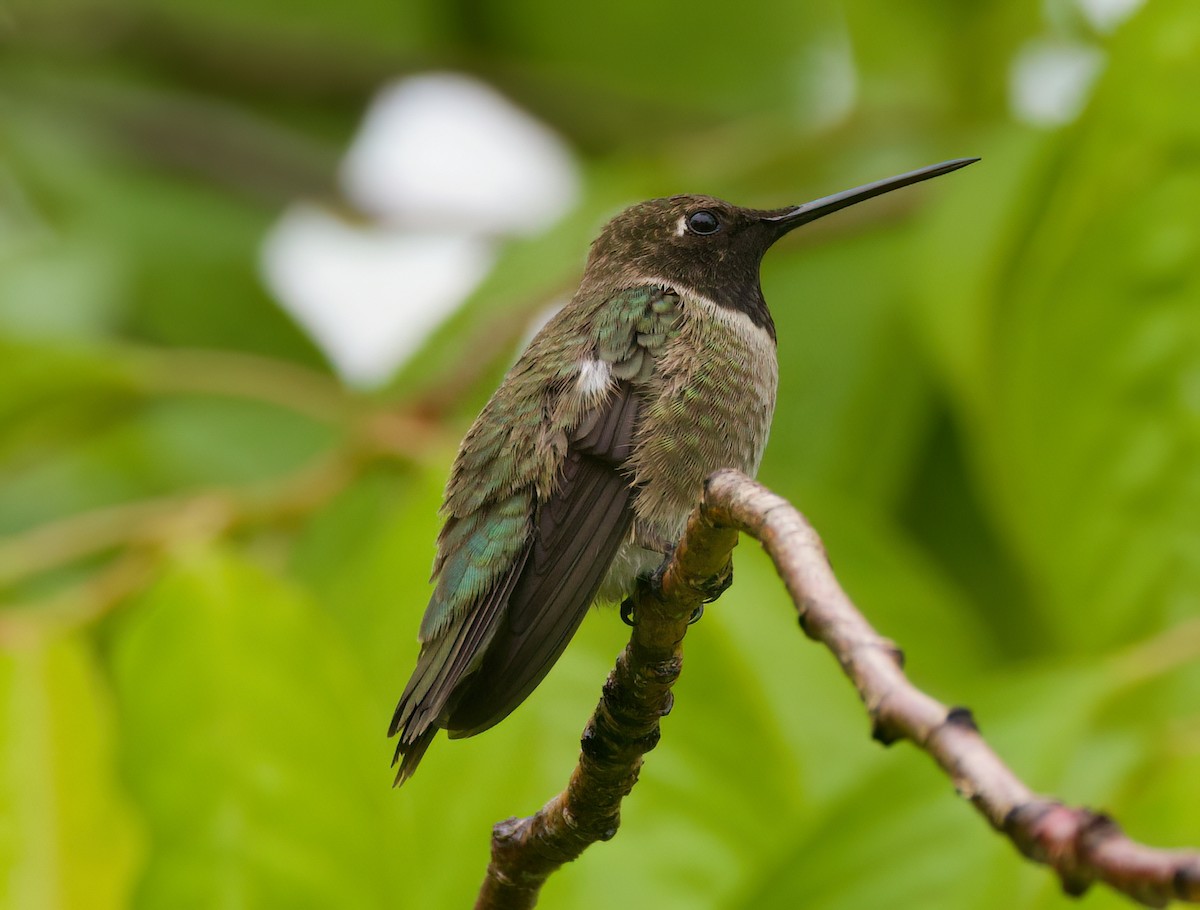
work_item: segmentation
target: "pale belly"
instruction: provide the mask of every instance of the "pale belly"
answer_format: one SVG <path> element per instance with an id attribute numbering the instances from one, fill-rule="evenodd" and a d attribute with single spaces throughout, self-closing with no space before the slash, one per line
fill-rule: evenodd
<path id="1" fill-rule="evenodd" d="M 755 476 L 768 438 L 775 400 L 777 373 L 774 340 L 741 313 L 704 311 L 704 317 L 686 326 L 677 351 L 668 350 L 662 365 L 662 381 L 659 392 L 644 414 L 631 466 L 638 489 L 634 503 L 634 522 L 629 538 L 613 561 L 599 594 L 600 601 L 619 601 L 632 592 L 638 578 L 652 573 L 669 554 L 685 529 L 687 519 L 701 498 L 705 479 L 716 470 L 729 467 Z M 713 307 L 706 300 L 693 307 Z M 705 353 L 701 358 L 688 353 L 697 350 Z"/>

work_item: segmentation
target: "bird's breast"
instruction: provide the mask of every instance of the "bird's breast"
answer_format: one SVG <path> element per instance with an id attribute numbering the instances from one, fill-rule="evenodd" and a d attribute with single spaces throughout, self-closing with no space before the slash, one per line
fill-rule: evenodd
<path id="1" fill-rule="evenodd" d="M 638 491 L 634 506 L 636 536 L 676 542 L 701 494 L 705 478 L 718 468 L 735 468 L 753 476 L 757 472 L 769 433 L 775 402 L 778 375 L 775 342 L 765 329 L 753 323 L 744 313 L 717 305 L 707 299 L 684 292 L 681 296 L 682 318 L 677 331 L 666 346 L 658 364 L 655 387 L 640 424 L 631 468 Z"/>

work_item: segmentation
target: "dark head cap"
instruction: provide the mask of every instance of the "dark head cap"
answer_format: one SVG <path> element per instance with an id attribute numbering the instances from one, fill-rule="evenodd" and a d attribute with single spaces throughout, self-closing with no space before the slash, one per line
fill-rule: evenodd
<path id="1" fill-rule="evenodd" d="M 829 196 L 801 205 L 772 210 L 745 209 L 706 195 L 683 195 L 647 201 L 630 207 L 611 221 L 593 244 L 581 290 L 605 294 L 636 285 L 661 284 L 706 297 L 721 306 L 745 312 L 757 324 L 773 332 L 773 325 L 759 286 L 759 269 L 763 255 L 776 240 L 795 228 L 853 204 L 958 169 L 979 159 L 967 158 L 945 162 Z"/>

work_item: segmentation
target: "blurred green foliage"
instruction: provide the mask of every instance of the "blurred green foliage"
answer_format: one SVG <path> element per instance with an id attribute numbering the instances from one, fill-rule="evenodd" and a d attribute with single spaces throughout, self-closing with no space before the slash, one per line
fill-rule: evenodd
<path id="1" fill-rule="evenodd" d="M 0 18 L 0 600 L 0 905 L 13 908 L 466 907 L 485 868 L 491 822 L 535 809 L 567 780 L 581 729 L 624 634 L 612 614 L 592 616 L 548 682 L 506 723 L 476 740 L 435 746 L 413 783 L 391 792 L 385 724 L 415 656 L 440 490 L 457 439 L 502 372 L 533 310 L 576 278 L 588 239 L 617 207 L 648 196 L 695 190 L 763 206 L 794 202 L 943 158 L 979 153 L 985 162 L 957 176 L 820 223 L 771 253 L 763 274 L 780 335 L 781 402 L 762 478 L 810 514 L 849 590 L 880 629 L 906 646 L 912 677 L 944 700 L 971 704 L 994 745 L 1036 789 L 1112 811 L 1138 839 L 1169 846 L 1200 840 L 1200 221 L 1200 9 L 1186 0 L 1152 0 L 1112 34 L 1098 32 L 1069 0 L 687 4 L 344 0 L 336 4 L 241 0 L 5 0 Z M 691 633 L 675 709 L 625 811 L 622 832 L 550 881 L 546 907 L 1064 907 L 1054 882 L 987 830 L 916 750 L 871 744 L 861 707 L 831 661 L 804 641 L 765 558 L 744 546 L 734 587 Z M 390 77 L 431 68 L 466 69 L 493 84 L 565 135 L 579 153 L 586 191 L 578 209 L 545 235 L 510 242 L 489 278 L 382 393 L 344 391 L 314 346 L 264 291 L 256 266 L 262 236 L 290 200 L 332 197 L 336 164 L 372 92 Z M 1043 36 L 1091 42 L 1106 66 L 1079 120 L 1050 132 L 1019 125 L 1008 108 L 1009 68 L 1024 42 Z M 831 116 L 822 59 L 849 47 L 856 85 L 852 108 Z M 504 326 L 507 343 L 480 349 L 481 327 Z M 1097 891 L 1087 907 L 1123 905 Z"/>

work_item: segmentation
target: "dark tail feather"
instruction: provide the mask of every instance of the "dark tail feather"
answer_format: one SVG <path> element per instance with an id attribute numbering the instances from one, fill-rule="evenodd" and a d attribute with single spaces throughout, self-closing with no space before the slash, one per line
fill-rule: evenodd
<path id="1" fill-rule="evenodd" d="M 459 612 L 457 619 L 423 644 L 417 666 L 396 709 L 388 732 L 401 735 L 393 763 L 400 762 L 396 785 L 411 776 L 439 728 L 446 729 L 452 738 L 471 736 L 496 724 L 525 699 L 547 673 L 576 631 L 633 522 L 632 498 L 635 492 L 623 467 L 631 452 L 642 401 L 627 381 L 607 402 L 596 421 L 586 422 L 587 430 L 574 436 L 563 464 L 557 489 L 541 502 L 525 546 L 483 599 Z"/>
<path id="2" fill-rule="evenodd" d="M 499 722 L 533 691 L 562 653 L 584 617 L 632 524 L 634 490 L 622 466 L 630 455 L 641 403 L 632 386 L 624 382 L 586 433 L 575 438 L 562 465 L 558 488 L 539 504 L 530 555 L 506 598 L 508 605 L 494 638 L 490 641 L 479 670 L 449 708 L 445 725 L 451 738 L 469 737 Z"/>
<path id="3" fill-rule="evenodd" d="M 565 473 L 572 497 L 561 504 L 553 498 L 541 510 L 538 544 L 508 599 L 508 611 L 490 644 L 478 670 L 450 705 L 445 726 L 451 739 L 475 735 L 503 719 L 527 697 L 555 664 L 581 623 L 632 523 L 631 490 L 625 478 L 596 458 L 569 455 Z"/>
<path id="4" fill-rule="evenodd" d="M 436 735 L 438 728 L 434 726 L 428 726 L 415 739 L 409 740 L 403 735 L 398 744 L 392 763 L 393 767 L 399 761 L 399 768 L 393 785 L 399 787 L 412 776 L 425 753 Z"/>
<path id="5" fill-rule="evenodd" d="M 400 763 L 395 786 L 400 785 L 412 775 L 438 729 L 445 727 L 444 713 L 460 695 L 459 690 L 493 637 L 499 616 L 530 552 L 527 546 L 506 573 L 497 582 L 487 597 L 437 638 L 423 645 L 414 671 L 398 703 L 389 726 L 388 736 L 400 735 L 392 765 Z"/>

